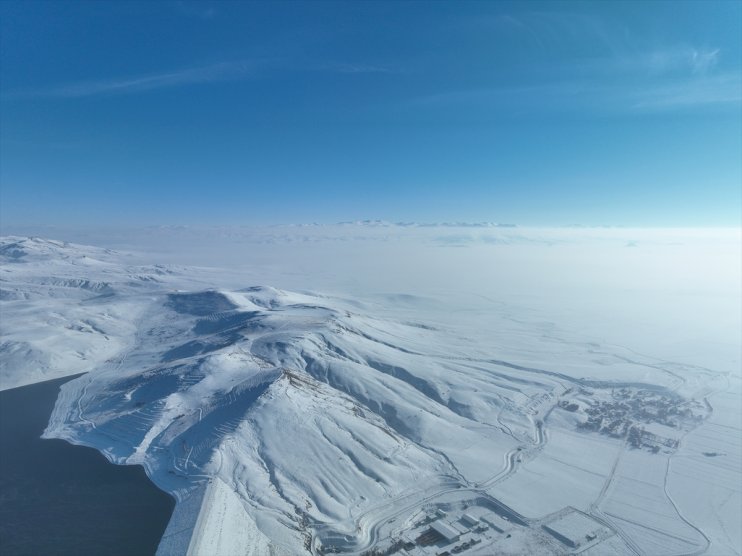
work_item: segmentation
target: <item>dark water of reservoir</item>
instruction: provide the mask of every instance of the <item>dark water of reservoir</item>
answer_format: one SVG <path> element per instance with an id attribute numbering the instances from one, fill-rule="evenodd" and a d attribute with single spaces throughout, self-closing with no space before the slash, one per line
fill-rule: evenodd
<path id="1" fill-rule="evenodd" d="M 46 427 L 61 385 L 72 378 L 68 377 L 0 392 L 0 555 L 62 556 L 149 555 L 154 554 L 174 508 L 174 500 L 166 493 L 156 488 L 140 466 L 120 466 L 109 463 L 97 450 L 72 445 L 62 440 L 42 440 L 40 436 Z"/>

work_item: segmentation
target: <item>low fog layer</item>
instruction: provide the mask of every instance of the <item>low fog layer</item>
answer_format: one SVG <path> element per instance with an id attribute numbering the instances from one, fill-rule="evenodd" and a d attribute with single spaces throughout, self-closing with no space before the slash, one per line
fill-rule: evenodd
<path id="1" fill-rule="evenodd" d="M 319 291 L 346 295 L 401 294 L 429 295 L 453 301 L 459 306 L 476 311 L 511 310 L 523 318 L 531 308 L 539 318 L 549 320 L 568 330 L 626 345 L 658 357 L 684 357 L 695 364 L 711 363 L 729 371 L 739 368 L 742 330 L 742 230 L 735 228 L 527 228 L 491 225 L 455 225 L 392 224 L 374 221 L 327 225 L 303 225 L 252 227 L 155 227 L 135 229 L 10 229 L 3 233 L 36 235 L 131 252 L 131 261 L 140 264 L 176 264 L 220 268 L 213 276 L 216 284 L 234 287 L 257 284 L 302 291 Z"/>

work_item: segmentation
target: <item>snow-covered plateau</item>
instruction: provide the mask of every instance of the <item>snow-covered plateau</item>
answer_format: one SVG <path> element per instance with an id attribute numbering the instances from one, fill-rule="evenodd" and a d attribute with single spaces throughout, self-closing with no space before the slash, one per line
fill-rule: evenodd
<path id="1" fill-rule="evenodd" d="M 742 376 L 740 365 L 740 230 L 522 230 L 518 228 L 357 224 L 328 227 L 148 231 L 128 245 L 112 236 L 95 241 L 100 247 L 10 235 L 0 239 L 0 389 L 85 372 L 62 388 L 44 436 L 96 448 L 116 464 L 142 464 L 153 482 L 179 501 L 158 554 L 547 554 L 742 555 Z"/>

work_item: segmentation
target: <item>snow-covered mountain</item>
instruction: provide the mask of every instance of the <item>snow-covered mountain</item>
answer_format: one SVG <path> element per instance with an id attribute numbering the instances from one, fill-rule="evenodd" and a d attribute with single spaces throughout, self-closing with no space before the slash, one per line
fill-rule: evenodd
<path id="1" fill-rule="evenodd" d="M 589 523 L 579 547 L 593 554 L 652 554 L 733 553 L 741 546 L 732 529 L 740 513 L 739 376 L 718 369 L 643 356 L 623 347 L 562 335 L 554 326 L 492 310 L 474 312 L 447 299 L 410 295 L 347 297 L 245 284 L 235 288 L 233 275 L 221 284 L 212 270 L 135 263 L 136 258 L 107 250 L 39 239 L 5 238 L 0 244 L 2 311 L 0 375 L 3 388 L 81 372 L 88 373 L 64 385 L 45 435 L 97 448 L 117 464 L 143 464 L 153 481 L 180 501 L 159 551 L 163 554 L 354 552 L 392 550 L 400 542 L 415 542 L 436 510 L 448 511 L 448 525 L 478 541 L 465 547 L 469 553 L 564 553 L 566 544 L 549 530 Z M 507 524 L 476 533 L 453 519 L 464 512 L 488 512 Z M 704 486 L 692 482 L 701 473 Z"/>

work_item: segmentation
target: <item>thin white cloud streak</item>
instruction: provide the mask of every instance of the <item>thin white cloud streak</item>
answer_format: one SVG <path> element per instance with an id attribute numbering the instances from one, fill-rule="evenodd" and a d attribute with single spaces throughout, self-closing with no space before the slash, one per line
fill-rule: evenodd
<path id="1" fill-rule="evenodd" d="M 608 58 L 578 61 L 573 65 L 596 71 L 602 71 L 606 73 L 620 72 L 642 74 L 654 76 L 671 75 L 691 75 L 700 76 L 709 74 L 714 72 L 720 60 L 721 49 L 702 49 L 686 46 L 673 46 L 671 47 L 659 48 Z"/>
<path id="2" fill-rule="evenodd" d="M 484 20 L 483 24 L 500 32 L 511 32 L 523 39 L 531 46 L 543 50 L 557 50 L 566 46 L 582 46 L 589 40 L 593 46 L 606 51 L 616 58 L 628 55 L 635 51 L 635 42 L 626 29 L 619 28 L 597 15 L 564 11 L 530 11 L 512 15 L 501 15 L 489 20 Z"/>
<path id="3" fill-rule="evenodd" d="M 633 108 L 641 110 L 667 110 L 687 108 L 697 106 L 704 106 L 726 104 L 742 104 L 742 78 L 738 72 L 730 72 L 700 79 L 696 79 L 665 84 L 641 90 L 635 94 L 636 98 Z"/>
<path id="4" fill-rule="evenodd" d="M 687 47 L 676 47 L 649 51 L 628 55 L 597 58 L 568 62 L 561 67 L 560 78 L 527 84 L 440 92 L 412 99 L 409 104 L 420 106 L 472 105 L 511 108 L 516 105 L 528 111 L 540 111 L 547 108 L 568 110 L 589 108 L 606 111 L 666 110 L 742 103 L 742 73 L 738 70 L 718 70 L 720 49 L 699 49 Z M 555 75 L 553 70 L 546 75 Z"/>
<path id="5" fill-rule="evenodd" d="M 206 66 L 202 66 L 155 74 L 151 74 L 120 79 L 88 81 L 67 84 L 52 88 L 21 91 L 14 91 L 7 94 L 5 98 L 31 98 L 35 97 L 58 98 L 77 98 L 108 94 L 118 94 L 137 93 L 157 89 L 193 84 L 213 82 L 239 78 L 250 75 L 255 67 L 255 63 L 245 62 L 226 62 Z"/>
<path id="6" fill-rule="evenodd" d="M 287 71 L 320 71 L 347 74 L 392 73 L 391 69 L 381 66 L 350 63 L 330 63 L 318 65 L 307 64 L 302 67 L 293 68 L 284 61 L 234 61 L 151 74 L 116 79 L 84 81 L 41 89 L 8 91 L 2 95 L 5 100 L 36 98 L 78 98 L 102 95 L 131 94 L 172 87 L 243 79 L 254 76 L 260 66 L 271 65 Z"/>
<path id="7" fill-rule="evenodd" d="M 742 103 L 742 77 L 735 71 L 709 76 L 694 76 L 669 80 L 644 80 L 628 83 L 608 82 L 598 79 L 583 79 L 564 80 L 519 87 L 486 88 L 450 91 L 412 99 L 409 103 L 413 106 L 435 108 L 466 105 L 511 111 L 515 107 L 528 111 L 536 111 L 560 109 L 565 111 L 586 109 L 609 112 L 644 111 L 661 111 L 677 109 L 686 109 Z"/>
<path id="8" fill-rule="evenodd" d="M 650 46 L 626 29 L 595 15 L 565 12 L 532 11 L 514 15 L 500 15 L 484 24 L 501 32 L 514 33 L 531 46 L 543 51 L 563 48 L 578 47 L 577 51 L 583 50 L 586 42 L 600 54 L 597 59 L 584 58 L 573 61 L 576 68 L 599 70 L 601 67 L 609 71 L 633 71 L 657 74 L 679 72 L 687 72 L 697 75 L 712 71 L 719 63 L 721 52 L 719 48 L 699 48 L 682 44 L 669 45 L 659 48 Z"/>
<path id="9" fill-rule="evenodd" d="M 462 20 L 469 32 L 495 32 L 514 41 L 511 61 L 533 69 L 531 78 L 522 84 L 512 83 L 502 86 L 438 92 L 413 99 L 407 104 L 426 107 L 470 106 L 493 111 L 540 112 L 554 109 L 567 111 L 587 109 L 602 112 L 665 111 L 727 106 L 742 103 L 742 73 L 739 68 L 724 67 L 722 62 L 723 51 L 719 48 L 694 46 L 685 44 L 650 45 L 628 29 L 597 15 L 570 12 L 530 11 L 524 13 L 499 15 L 492 18 Z M 548 65 L 541 63 L 543 52 L 563 52 L 570 57 Z"/>

